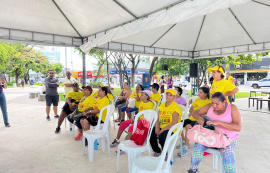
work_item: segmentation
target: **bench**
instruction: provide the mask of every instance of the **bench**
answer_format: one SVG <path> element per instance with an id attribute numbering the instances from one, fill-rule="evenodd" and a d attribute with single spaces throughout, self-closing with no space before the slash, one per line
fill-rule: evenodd
<path id="1" fill-rule="evenodd" d="M 38 97 L 38 101 L 45 101 L 45 94 L 39 94 Z"/>
<path id="2" fill-rule="evenodd" d="M 30 92 L 29 94 L 29 98 L 36 98 L 36 93 L 34 92 Z"/>

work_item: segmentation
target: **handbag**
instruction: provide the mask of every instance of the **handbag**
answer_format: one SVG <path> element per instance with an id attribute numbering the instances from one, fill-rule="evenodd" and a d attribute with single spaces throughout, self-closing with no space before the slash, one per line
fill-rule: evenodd
<path id="1" fill-rule="evenodd" d="M 208 147 L 215 148 L 225 148 L 232 143 L 232 140 L 224 133 L 222 129 L 215 127 L 214 131 L 203 127 L 200 125 L 195 125 L 194 127 L 187 131 L 187 138 L 191 141 L 201 144 Z"/>
<path id="2" fill-rule="evenodd" d="M 144 118 L 142 118 L 137 124 L 137 126 L 134 132 L 130 138 L 130 140 L 133 140 L 135 144 L 139 145 L 143 145 L 146 138 L 147 138 L 148 130 L 149 132 L 150 123 Z"/>

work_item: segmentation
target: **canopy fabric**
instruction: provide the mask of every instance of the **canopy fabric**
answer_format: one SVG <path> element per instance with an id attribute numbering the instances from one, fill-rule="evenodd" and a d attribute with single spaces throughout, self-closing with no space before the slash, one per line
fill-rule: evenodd
<path id="1" fill-rule="evenodd" d="M 166 0 L 135 0 L 87 0 L 83 1 L 65 0 L 0 0 L 0 41 L 62 46 L 80 46 L 86 52 L 92 48 L 129 53 L 148 55 L 179 58 L 202 58 L 254 52 L 270 51 L 270 0 Z"/>

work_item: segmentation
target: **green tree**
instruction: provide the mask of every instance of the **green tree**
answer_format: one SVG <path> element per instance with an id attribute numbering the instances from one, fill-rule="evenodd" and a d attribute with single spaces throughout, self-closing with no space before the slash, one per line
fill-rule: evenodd
<path id="1" fill-rule="evenodd" d="M 64 67 L 61 63 L 53 63 L 51 68 L 55 71 L 56 74 L 58 74 L 62 72 Z"/>

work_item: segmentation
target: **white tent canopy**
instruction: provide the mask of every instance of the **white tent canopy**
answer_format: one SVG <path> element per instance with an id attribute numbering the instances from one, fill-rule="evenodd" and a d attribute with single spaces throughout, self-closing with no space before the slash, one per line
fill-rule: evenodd
<path id="1" fill-rule="evenodd" d="M 160 0 L 86 0 L 82 1 L 66 0 L 0 0 L 0 41 L 18 42 L 51 45 L 74 46 L 80 46 L 86 52 L 92 48 L 131 53 L 166 57 L 185 58 L 193 57 L 196 58 L 213 57 L 236 54 L 241 54 L 251 52 L 262 52 L 269 51 L 270 47 L 270 0 Z M 85 45 L 81 45 L 83 40 Z"/>

